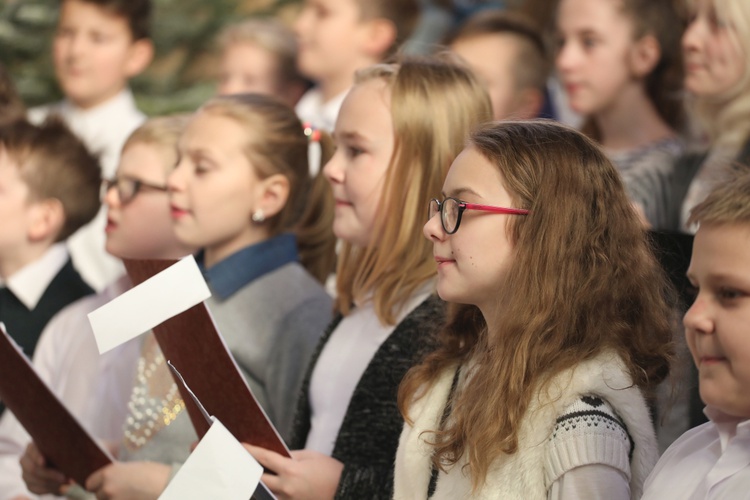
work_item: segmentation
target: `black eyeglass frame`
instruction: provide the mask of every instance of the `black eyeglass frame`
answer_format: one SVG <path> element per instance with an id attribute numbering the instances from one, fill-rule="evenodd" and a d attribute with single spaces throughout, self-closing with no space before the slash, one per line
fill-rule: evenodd
<path id="1" fill-rule="evenodd" d="M 167 185 L 159 185 L 130 176 L 122 175 L 111 179 L 102 179 L 101 196 L 102 201 L 106 195 L 112 189 L 116 187 L 120 203 L 124 205 L 131 202 L 143 188 L 154 191 L 163 192 L 169 191 Z M 124 188 L 125 183 L 128 183 L 129 188 Z"/>

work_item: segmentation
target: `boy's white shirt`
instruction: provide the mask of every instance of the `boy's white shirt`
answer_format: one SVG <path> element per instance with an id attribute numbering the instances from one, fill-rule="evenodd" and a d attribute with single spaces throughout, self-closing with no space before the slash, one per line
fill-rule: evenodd
<path id="1" fill-rule="evenodd" d="M 4 281 L 0 277 L 0 287 L 7 287 L 20 302 L 29 310 L 35 309 L 38 303 L 51 282 L 67 262 L 69 255 L 64 243 L 56 243 L 49 247 L 40 258 L 24 266 Z"/>
<path id="2" fill-rule="evenodd" d="M 337 95 L 328 101 L 324 101 L 322 93 L 318 87 L 314 87 L 305 92 L 295 107 L 295 111 L 302 122 L 311 124 L 313 128 L 323 130 L 329 133 L 333 131 L 340 108 L 349 89 Z"/>
<path id="3" fill-rule="evenodd" d="M 132 388 L 134 367 L 140 352 L 140 342 L 130 342 L 100 356 L 87 317 L 87 313 L 114 299 L 130 287 L 128 278 L 122 277 L 97 295 L 83 298 L 60 311 L 47 325 L 40 338 L 33 360 L 36 371 L 66 406 L 97 439 L 120 440 L 127 408 L 125 400 L 113 405 L 115 399 L 103 401 L 91 396 L 99 393 L 98 386 L 105 379 L 112 388 L 116 379 L 122 387 Z M 0 421 L 0 499 L 11 498 L 17 495 L 24 495 L 30 498 L 57 498 L 49 495 L 38 497 L 28 492 L 22 479 L 19 459 L 31 439 L 10 411 L 5 411 Z M 124 389 L 117 394 L 125 393 Z"/>
<path id="4" fill-rule="evenodd" d="M 99 154 L 103 178 L 112 178 L 116 171 L 122 147 L 131 133 L 146 120 L 146 116 L 137 109 L 133 96 L 129 89 L 125 89 L 115 97 L 89 110 L 82 110 L 67 100 L 34 108 L 28 111 L 28 118 L 33 123 L 40 123 L 49 115 L 54 113 L 59 115 L 92 152 Z M 105 210 L 101 209 L 95 218 L 88 224 L 80 229 L 67 240 L 74 265 L 87 283 L 97 291 L 101 290 L 124 272 L 121 262 L 105 252 L 105 235 L 106 217 Z"/>
<path id="5" fill-rule="evenodd" d="M 645 483 L 643 500 L 666 499 L 694 500 L 728 498 L 749 498 L 750 484 L 750 420 L 731 417 L 713 408 L 707 408 L 703 411 L 711 421 L 687 431 L 669 447 L 658 462 Z"/>

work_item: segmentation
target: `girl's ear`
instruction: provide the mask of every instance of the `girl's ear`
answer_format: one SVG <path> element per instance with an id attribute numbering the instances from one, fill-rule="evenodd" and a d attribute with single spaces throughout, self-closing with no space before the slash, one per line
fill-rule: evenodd
<path id="1" fill-rule="evenodd" d="M 259 194 L 254 210 L 261 210 L 266 219 L 274 216 L 280 212 L 286 204 L 289 196 L 290 187 L 288 178 L 281 174 L 274 174 L 260 181 L 258 186 Z"/>
<path id="2" fill-rule="evenodd" d="M 638 78 L 644 78 L 650 74 L 657 65 L 661 57 L 661 48 L 659 43 L 654 35 L 648 34 L 635 41 L 630 53 L 630 65 L 632 74 Z"/>
<path id="3" fill-rule="evenodd" d="M 57 238 L 61 231 L 65 222 L 65 212 L 62 203 L 57 199 L 51 198 L 40 201 L 32 202 L 29 208 L 30 212 L 29 223 L 27 230 L 27 235 L 30 241 L 35 242 L 40 242 L 47 240 L 54 242 Z"/>

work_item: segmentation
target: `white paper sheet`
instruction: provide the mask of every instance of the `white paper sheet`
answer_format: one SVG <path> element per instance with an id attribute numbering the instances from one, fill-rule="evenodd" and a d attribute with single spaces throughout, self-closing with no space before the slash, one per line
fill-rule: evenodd
<path id="1" fill-rule="evenodd" d="M 96 310 L 88 314 L 100 354 L 106 352 L 150 330 L 159 324 L 212 296 L 193 256 L 190 255 Z"/>
<path id="2" fill-rule="evenodd" d="M 216 418 L 206 434 L 161 495 L 158 500 L 212 499 L 233 500 L 248 500 L 253 494 L 261 479 L 263 468 Z"/>

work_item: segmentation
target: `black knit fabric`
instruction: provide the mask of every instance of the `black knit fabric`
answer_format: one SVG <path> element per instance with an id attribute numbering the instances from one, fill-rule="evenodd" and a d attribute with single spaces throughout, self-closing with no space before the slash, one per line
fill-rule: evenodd
<path id="1" fill-rule="evenodd" d="M 444 302 L 432 295 L 404 318 L 377 351 L 359 381 L 352 396 L 334 446 L 332 456 L 345 464 L 335 499 L 391 499 L 393 492 L 393 468 L 398 442 L 403 426 L 403 420 L 397 405 L 398 386 L 409 368 L 435 347 L 437 330 L 442 326 L 444 319 Z M 304 381 L 293 425 L 291 445 L 292 449 L 300 449 L 304 447 L 310 428 L 311 416 L 309 402 L 310 379 L 316 362 L 324 346 L 341 320 L 340 315 L 331 323 L 314 354 Z"/>

